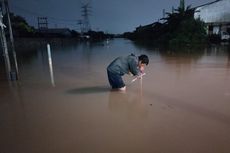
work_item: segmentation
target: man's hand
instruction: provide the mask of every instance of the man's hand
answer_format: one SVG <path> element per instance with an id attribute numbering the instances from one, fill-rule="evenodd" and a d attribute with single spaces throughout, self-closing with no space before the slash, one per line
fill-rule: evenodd
<path id="1" fill-rule="evenodd" d="M 129 70 L 128 75 L 134 76 L 133 75 Z"/>
<path id="2" fill-rule="evenodd" d="M 131 83 L 137 80 L 138 79 L 142 79 L 142 78 L 145 74 L 146 73 L 142 73 L 139 75 L 131 81 Z"/>
<path id="3" fill-rule="evenodd" d="M 146 73 L 141 73 L 141 74 L 137 76 L 137 78 L 142 79 L 142 76 L 146 75 L 144 74 Z"/>

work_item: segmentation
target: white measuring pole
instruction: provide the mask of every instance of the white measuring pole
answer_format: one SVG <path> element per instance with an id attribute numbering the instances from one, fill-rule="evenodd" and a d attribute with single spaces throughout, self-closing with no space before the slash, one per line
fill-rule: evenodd
<path id="1" fill-rule="evenodd" d="M 52 60 L 51 53 L 50 44 L 47 44 L 48 60 L 49 64 L 49 66 L 51 81 L 52 85 L 55 86 L 54 77 L 53 71 Z"/>

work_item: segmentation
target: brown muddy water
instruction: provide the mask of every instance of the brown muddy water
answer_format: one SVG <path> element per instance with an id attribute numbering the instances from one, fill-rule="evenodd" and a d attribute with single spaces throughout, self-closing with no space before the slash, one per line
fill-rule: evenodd
<path id="1" fill-rule="evenodd" d="M 47 54 L 45 45 L 19 48 L 18 58 L 20 77 L 18 82 L 9 82 L 4 79 L 5 75 L 1 65 L 0 90 L 0 153 L 230 153 L 230 55 L 229 48 L 225 46 L 213 46 L 194 50 L 187 49 L 184 54 L 177 50 L 165 50 L 137 45 L 127 40 L 116 39 L 108 42 L 94 43 L 63 43 L 51 44 L 53 75 L 53 81 L 50 74 Z M 146 68 L 146 74 L 142 79 L 131 84 L 132 76 L 124 76 L 128 91 L 124 93 L 110 91 L 107 79 L 106 68 L 111 61 L 118 56 L 124 56 L 132 53 L 149 55 L 150 63 Z"/>

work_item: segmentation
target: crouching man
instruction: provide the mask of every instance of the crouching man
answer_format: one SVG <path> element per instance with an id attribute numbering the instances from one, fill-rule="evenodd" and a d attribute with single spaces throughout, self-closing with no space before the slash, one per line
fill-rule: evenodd
<path id="1" fill-rule="evenodd" d="M 119 57 L 112 61 L 107 68 L 108 79 L 112 89 L 124 91 L 126 88 L 125 84 L 123 81 L 122 77 L 124 74 L 128 74 L 130 73 L 135 76 L 137 77 L 142 75 L 144 73 L 144 69 L 147 64 L 148 66 L 149 60 L 149 59 L 147 55 L 142 55 L 138 56 L 138 57 L 133 54 L 132 54 L 125 57 Z"/>

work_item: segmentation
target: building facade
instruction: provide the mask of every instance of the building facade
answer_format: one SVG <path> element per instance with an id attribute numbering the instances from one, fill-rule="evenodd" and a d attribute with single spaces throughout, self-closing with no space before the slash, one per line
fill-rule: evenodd
<path id="1" fill-rule="evenodd" d="M 217 0 L 213 2 L 212 2 L 196 7 L 195 11 L 194 18 L 198 19 L 199 18 L 203 21 L 204 21 L 207 26 L 207 33 L 210 35 L 214 34 L 219 35 L 220 35 L 222 40 L 225 39 L 230 39 L 230 0 Z"/>

